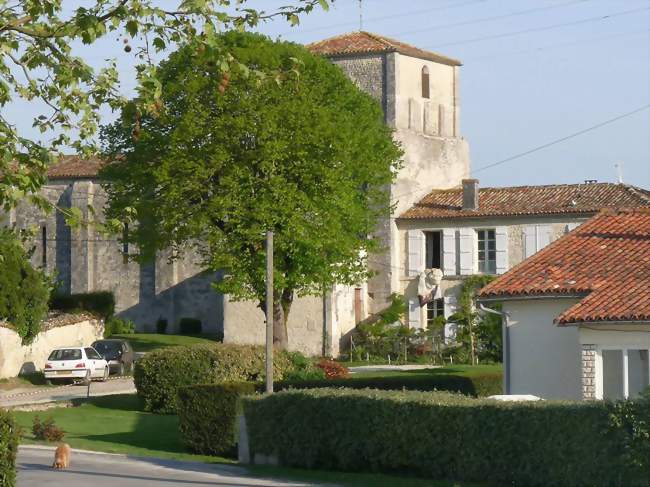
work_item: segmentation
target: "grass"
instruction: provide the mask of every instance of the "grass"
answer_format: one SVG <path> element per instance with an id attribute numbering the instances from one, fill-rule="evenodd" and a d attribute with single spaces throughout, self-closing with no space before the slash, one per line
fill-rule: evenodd
<path id="1" fill-rule="evenodd" d="M 28 388 L 39 387 L 37 388 L 49 387 L 45 380 L 44 376 L 40 371 L 11 378 L 0 379 L 0 390 L 7 390 Z"/>
<path id="2" fill-rule="evenodd" d="M 31 430 L 34 417 L 38 416 L 43 420 L 52 416 L 57 426 L 67 432 L 64 440 L 74 448 L 112 453 L 219 464 L 236 464 L 233 459 L 189 453 L 182 444 L 178 430 L 178 418 L 174 415 L 159 415 L 143 412 L 141 399 L 134 395 L 112 395 L 82 401 L 75 407 L 65 407 L 36 412 L 15 411 L 14 415 L 23 432 L 23 444 L 48 444 L 34 439 Z M 300 481 L 336 484 L 348 487 L 391 487 L 397 485 L 404 487 L 447 487 L 462 486 L 457 483 L 388 475 L 348 473 L 275 467 L 252 466 L 247 468 L 251 475 Z"/>
<path id="3" fill-rule="evenodd" d="M 489 373 L 502 373 L 502 364 L 490 364 L 488 365 L 456 365 L 430 369 L 405 370 L 356 372 L 351 375 L 351 380 L 358 378 L 393 377 L 408 377 L 428 375 L 434 376 L 437 375 L 447 375 L 451 374 L 468 377 Z"/>
<path id="4" fill-rule="evenodd" d="M 134 334 L 113 335 L 109 338 L 117 338 L 127 340 L 136 352 L 148 352 L 157 349 L 166 348 L 176 346 L 182 346 L 193 345 L 203 343 L 214 343 L 218 341 L 218 335 L 196 335 L 198 336 L 146 333 L 136 333 Z"/>

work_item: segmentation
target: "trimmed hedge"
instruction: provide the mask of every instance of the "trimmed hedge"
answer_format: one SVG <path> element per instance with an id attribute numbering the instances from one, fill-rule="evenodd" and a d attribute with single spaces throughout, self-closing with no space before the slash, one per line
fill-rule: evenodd
<path id="1" fill-rule="evenodd" d="M 113 293 L 107 291 L 103 292 L 83 293 L 67 295 L 61 295 L 57 294 L 52 296 L 50 300 L 50 308 L 65 311 L 71 311 L 82 310 L 96 313 L 100 315 L 104 318 L 108 318 L 114 314 L 115 305 L 115 301 Z"/>
<path id="2" fill-rule="evenodd" d="M 0 410 L 0 487 L 14 487 L 16 484 L 16 476 L 15 465 L 18 448 L 19 437 L 18 428 L 14 421 L 13 417 L 8 411 Z"/>
<path id="3" fill-rule="evenodd" d="M 251 383 L 240 382 L 236 383 L 208 384 L 181 387 L 178 392 L 178 398 L 177 409 L 179 417 L 179 427 L 182 439 L 189 449 L 199 454 L 212 455 L 233 454 L 237 441 L 237 415 L 240 410 L 239 404 L 241 396 L 255 394 L 255 384 Z"/>
<path id="4" fill-rule="evenodd" d="M 357 377 L 353 376 L 347 379 L 292 381 L 282 381 L 275 384 L 275 390 L 298 389 L 329 388 L 373 389 L 386 390 L 442 391 L 455 392 L 474 397 L 485 397 L 493 395 L 502 394 L 502 375 L 498 373 L 484 373 L 465 376 L 449 374 L 414 374 L 410 376 L 399 375 L 382 377 Z"/>
<path id="5" fill-rule="evenodd" d="M 152 351 L 135 363 L 134 380 L 138 393 L 144 400 L 145 410 L 158 413 L 173 414 L 177 409 L 177 393 L 179 387 L 200 384 L 213 384 L 222 382 L 255 381 L 263 380 L 265 372 L 265 349 L 261 346 L 253 346 L 216 343 L 173 347 Z M 291 369 L 291 364 L 285 352 L 277 352 L 274 356 L 274 377 L 280 379 Z"/>
<path id="6" fill-rule="evenodd" d="M 407 472 L 430 478 L 486 483 L 490 485 L 520 485 L 533 486 L 566 485 L 603 486 L 607 485 L 650 486 L 650 458 L 646 455 L 650 428 L 650 400 L 631 401 L 619 412 L 616 404 L 604 402 L 553 402 L 505 403 L 442 393 L 380 391 L 375 390 L 315 389 L 299 391 L 287 391 L 264 397 L 245 397 L 243 402 L 252 453 L 276 454 L 283 465 L 298 467 L 353 471 Z M 630 425 L 636 425 L 637 431 L 631 431 Z"/>

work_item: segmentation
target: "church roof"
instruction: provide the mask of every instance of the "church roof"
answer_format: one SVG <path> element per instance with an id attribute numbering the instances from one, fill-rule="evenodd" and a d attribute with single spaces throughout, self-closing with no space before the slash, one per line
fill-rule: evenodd
<path id="1" fill-rule="evenodd" d="M 97 157 L 84 158 L 76 155 L 65 155 L 60 157 L 57 163 L 48 169 L 47 175 L 49 180 L 62 179 L 93 178 L 98 176 L 98 173 L 106 162 Z"/>
<path id="2" fill-rule="evenodd" d="M 483 188 L 478 189 L 478 210 L 462 210 L 462 189 L 433 190 L 398 218 L 405 220 L 511 216 L 528 215 L 577 214 L 594 214 L 604 208 L 628 208 L 650 206 L 650 191 L 624 184 L 606 183 L 587 183 L 583 184 L 570 184 Z"/>
<path id="3" fill-rule="evenodd" d="M 368 54 L 397 52 L 404 55 L 453 66 L 459 66 L 463 64 L 459 61 L 433 52 L 427 51 L 405 43 L 380 35 L 363 31 L 358 31 L 337 36 L 313 43 L 306 46 L 312 53 L 319 54 L 328 57 L 344 56 L 358 54 Z"/>

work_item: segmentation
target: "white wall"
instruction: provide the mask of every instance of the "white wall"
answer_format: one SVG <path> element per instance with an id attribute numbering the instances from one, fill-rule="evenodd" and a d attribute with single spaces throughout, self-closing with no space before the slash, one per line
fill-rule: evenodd
<path id="1" fill-rule="evenodd" d="M 40 333 L 30 345 L 22 346 L 20 336 L 10 328 L 0 326 L 0 378 L 13 377 L 17 376 L 21 371 L 30 372 L 42 370 L 46 360 L 53 348 L 68 346 L 90 346 L 93 341 L 103 338 L 104 325 L 101 320 L 90 320 L 86 318 L 66 325 L 48 328 L 48 324 L 44 324 L 44 331 Z"/>
<path id="2" fill-rule="evenodd" d="M 577 327 L 558 327 L 553 322 L 554 318 L 576 303 L 578 299 L 566 298 L 552 298 L 548 299 L 503 301 L 503 310 L 509 313 L 511 318 L 508 331 L 510 338 L 510 394 L 532 394 L 547 399 L 565 399 L 578 400 L 582 398 L 581 371 L 581 346 Z"/>

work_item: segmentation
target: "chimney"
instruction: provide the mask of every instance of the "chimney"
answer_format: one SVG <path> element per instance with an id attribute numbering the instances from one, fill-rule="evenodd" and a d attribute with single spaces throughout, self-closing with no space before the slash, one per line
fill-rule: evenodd
<path id="1" fill-rule="evenodd" d="M 462 209 L 466 211 L 475 211 L 479 209 L 478 194 L 478 189 L 479 179 L 462 179 Z"/>

